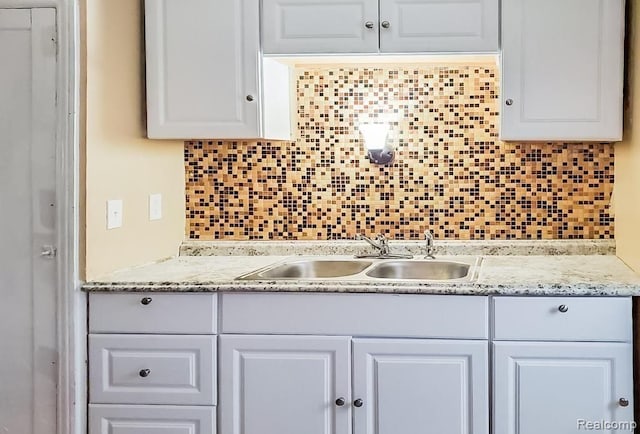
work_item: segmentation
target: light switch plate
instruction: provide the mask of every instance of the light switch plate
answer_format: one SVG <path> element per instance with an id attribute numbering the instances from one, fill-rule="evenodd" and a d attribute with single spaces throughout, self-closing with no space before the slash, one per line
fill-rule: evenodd
<path id="1" fill-rule="evenodd" d="M 123 200 L 107 200 L 107 229 L 113 229 L 122 227 L 123 221 Z"/>
<path id="2" fill-rule="evenodd" d="M 162 194 L 151 194 L 149 197 L 149 220 L 152 221 L 160 220 L 162 217 Z"/>

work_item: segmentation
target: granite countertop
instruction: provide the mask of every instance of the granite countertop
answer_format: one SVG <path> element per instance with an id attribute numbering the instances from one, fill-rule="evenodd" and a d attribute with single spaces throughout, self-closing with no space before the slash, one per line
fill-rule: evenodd
<path id="1" fill-rule="evenodd" d="M 519 295 L 630 296 L 640 295 L 640 277 L 615 256 L 608 254 L 564 254 L 523 255 L 521 251 L 510 249 L 508 254 L 484 256 L 477 279 L 471 282 L 449 282 L 437 283 L 406 280 L 378 279 L 368 278 L 362 274 L 346 278 L 249 281 L 235 280 L 239 276 L 288 259 L 298 259 L 302 257 L 289 255 L 249 256 L 245 250 L 243 256 L 182 256 L 157 263 L 117 272 L 85 284 L 83 289 L 87 291 L 167 291 L 201 292 L 208 291 L 319 292 L 390 293 L 454 294 L 467 295 Z M 321 259 L 351 259 L 353 256 L 327 255 L 314 257 Z M 455 259 L 455 255 L 444 258 L 440 255 L 438 259 Z"/>

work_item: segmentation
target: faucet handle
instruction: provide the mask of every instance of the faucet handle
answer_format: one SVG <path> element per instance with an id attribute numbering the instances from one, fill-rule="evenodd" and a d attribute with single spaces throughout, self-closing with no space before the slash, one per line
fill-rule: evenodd
<path id="1" fill-rule="evenodd" d="M 424 233 L 426 242 L 426 254 L 425 259 L 435 259 L 434 235 L 431 231 L 427 229 Z"/>

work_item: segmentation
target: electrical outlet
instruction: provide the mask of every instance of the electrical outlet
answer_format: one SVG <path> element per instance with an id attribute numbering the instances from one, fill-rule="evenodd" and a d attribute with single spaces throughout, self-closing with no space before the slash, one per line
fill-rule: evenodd
<path id="1" fill-rule="evenodd" d="M 113 229 L 122 227 L 123 221 L 123 200 L 107 200 L 107 229 Z"/>
<path id="2" fill-rule="evenodd" d="M 160 220 L 162 217 L 162 194 L 151 194 L 149 197 L 149 220 L 152 221 Z"/>

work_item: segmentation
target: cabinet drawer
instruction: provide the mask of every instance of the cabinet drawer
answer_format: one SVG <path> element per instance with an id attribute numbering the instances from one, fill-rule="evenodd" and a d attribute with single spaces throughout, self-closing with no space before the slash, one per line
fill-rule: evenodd
<path id="1" fill-rule="evenodd" d="M 226 293 L 222 295 L 222 318 L 221 329 L 223 333 L 238 334 L 295 334 L 391 337 L 410 337 L 488 339 L 488 297 L 393 294 L 338 294 Z"/>
<path id="2" fill-rule="evenodd" d="M 148 333 L 177 334 L 211 334 L 216 333 L 217 317 L 217 294 L 172 294 L 138 293 L 117 294 L 93 293 L 89 296 L 89 333 Z"/>
<path id="3" fill-rule="evenodd" d="M 89 405 L 89 434 L 215 434 L 216 420 L 215 407 L 186 407 L 164 406 L 136 406 L 114 405 Z"/>
<path id="4" fill-rule="evenodd" d="M 495 340 L 502 340 L 599 341 L 630 341 L 632 336 L 631 311 L 631 298 L 614 298 L 594 297 L 590 298 L 570 297 L 494 297 L 495 321 Z"/>
<path id="5" fill-rule="evenodd" d="M 89 335 L 89 377 L 90 403 L 214 405 L 216 396 L 216 342 L 214 336 L 117 335 Z"/>

